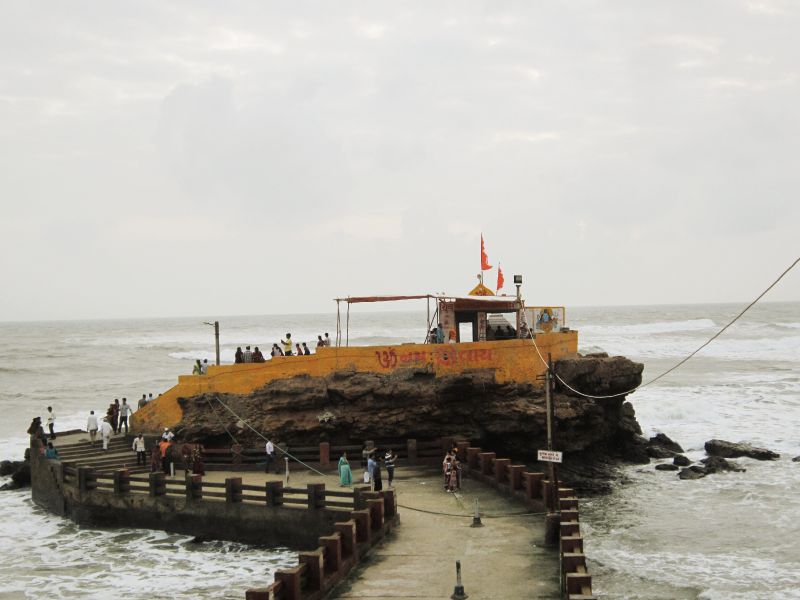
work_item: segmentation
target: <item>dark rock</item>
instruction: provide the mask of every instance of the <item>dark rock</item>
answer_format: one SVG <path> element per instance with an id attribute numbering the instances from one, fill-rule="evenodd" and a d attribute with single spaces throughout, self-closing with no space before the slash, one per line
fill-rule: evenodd
<path id="1" fill-rule="evenodd" d="M 12 482 L 19 487 L 25 487 L 30 486 L 31 482 L 31 476 L 30 463 L 22 463 L 16 472 L 11 475 Z"/>
<path id="2" fill-rule="evenodd" d="M 681 454 L 677 454 L 673 459 L 673 464 L 679 466 L 685 467 L 691 465 L 691 460 Z"/>
<path id="3" fill-rule="evenodd" d="M 0 463 L 0 475 L 5 476 L 11 475 L 11 481 L 3 485 L 0 490 L 15 490 L 30 486 L 31 480 L 30 464 L 28 462 L 16 461 L 9 461 L 5 460 Z"/>
<path id="4" fill-rule="evenodd" d="M 652 445 L 661 447 L 674 453 L 683 453 L 684 451 L 682 447 L 663 433 L 659 433 L 655 436 L 649 439 L 649 443 Z"/>
<path id="5" fill-rule="evenodd" d="M 738 464 L 732 462 L 718 456 L 712 456 L 701 460 L 701 462 L 705 465 L 705 469 L 706 474 L 710 474 L 718 472 L 730 471 L 737 472 L 745 472 L 747 469 L 740 468 Z"/>
<path id="6" fill-rule="evenodd" d="M 800 462 L 800 456 L 799 456 L 792 458 L 792 462 Z"/>
<path id="7" fill-rule="evenodd" d="M 14 461 L 4 460 L 0 462 L 0 476 L 8 476 L 12 474 L 17 471 L 22 464 L 22 461 Z"/>
<path id="8" fill-rule="evenodd" d="M 682 469 L 679 474 L 679 478 L 683 480 L 692 480 L 701 478 L 705 477 L 707 473 L 706 473 L 704 468 L 696 466 L 686 468 Z"/>
<path id="9" fill-rule="evenodd" d="M 664 448 L 659 446 L 652 446 L 648 444 L 646 451 L 648 455 L 653 458 L 662 459 L 667 458 L 671 458 L 675 456 L 675 452 Z"/>
<path id="10" fill-rule="evenodd" d="M 705 451 L 712 456 L 719 456 L 725 458 L 749 457 L 759 460 L 775 460 L 781 456 L 767 449 L 755 447 L 745 443 L 736 443 L 715 439 L 705 442 Z"/>
<path id="11" fill-rule="evenodd" d="M 677 465 L 669 463 L 663 463 L 655 466 L 656 471 L 657 470 L 664 471 L 676 471 L 680 468 Z"/>

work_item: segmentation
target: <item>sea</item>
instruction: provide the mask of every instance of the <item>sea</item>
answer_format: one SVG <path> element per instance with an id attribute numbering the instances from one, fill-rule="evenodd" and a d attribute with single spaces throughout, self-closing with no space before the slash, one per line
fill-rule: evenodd
<path id="1" fill-rule="evenodd" d="M 760 303 L 690 361 L 659 381 L 628 396 L 647 437 L 662 432 L 681 444 L 693 461 L 704 457 L 704 441 L 714 438 L 747 442 L 779 452 L 782 458 L 771 462 L 737 459 L 746 472 L 715 474 L 699 480 L 681 481 L 674 472 L 655 471 L 654 464 L 623 467 L 610 494 L 581 499 L 582 531 L 596 595 L 602 598 L 673 599 L 800 598 L 800 462 L 791 462 L 800 452 L 800 303 Z M 296 564 L 296 554 L 283 547 L 256 547 L 226 542 L 196 542 L 190 537 L 149 530 L 86 528 L 38 509 L 30 500 L 30 490 L 0 491 L 0 599 L 23 598 L 243 598 L 245 589 L 270 583 L 275 569 Z M 59 429 L 84 428 L 89 410 L 100 412 L 115 398 L 126 397 L 134 407 L 143 393 L 157 395 L 174 385 L 178 375 L 190 373 L 195 359 L 214 360 L 213 316 L 177 318 L 0 323 L 0 459 L 21 459 L 28 440 L 25 432 L 31 420 L 53 406 Z M 737 304 L 567 308 L 565 324 L 579 331 L 580 351 L 623 355 L 645 364 L 645 381 L 668 369 L 717 332 L 745 306 Z M 335 314 L 220 317 L 222 362 L 232 362 L 236 346 L 258 346 L 265 352 L 289 330 L 294 340 L 312 343 L 325 332 L 335 335 Z M 424 309 L 401 312 L 352 312 L 350 320 L 349 343 L 359 345 L 423 341 L 426 329 Z"/>

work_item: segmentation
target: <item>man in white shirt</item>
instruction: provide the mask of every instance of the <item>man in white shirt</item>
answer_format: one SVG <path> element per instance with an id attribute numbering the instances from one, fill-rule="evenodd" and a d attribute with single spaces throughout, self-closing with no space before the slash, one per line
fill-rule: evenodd
<path id="1" fill-rule="evenodd" d="M 50 433 L 51 440 L 55 440 L 56 438 L 54 431 L 55 415 L 51 406 L 48 406 L 47 409 L 48 412 L 47 417 L 47 423 Z"/>
<path id="2" fill-rule="evenodd" d="M 142 434 L 140 433 L 138 437 L 134 439 L 132 446 L 133 451 L 137 453 L 137 466 L 141 465 L 146 467 L 146 448 L 144 439 Z"/>
<path id="3" fill-rule="evenodd" d="M 97 432 L 99 427 L 97 418 L 92 410 L 87 420 L 87 431 L 90 436 L 90 444 L 93 445 L 95 441 Z"/>
<path id="4" fill-rule="evenodd" d="M 205 358 L 201 364 L 201 372 L 202 376 L 207 374 L 208 366 L 208 360 L 206 359 Z"/>
<path id="5" fill-rule="evenodd" d="M 270 473 L 270 466 L 275 459 L 275 451 L 274 446 L 272 442 L 268 440 L 265 447 L 266 451 L 266 458 L 265 473 Z M 276 471 L 277 474 L 277 468 Z"/>
<path id="6" fill-rule="evenodd" d="M 326 347 L 330 347 L 331 345 L 331 341 L 328 333 L 326 332 L 325 334 L 324 343 Z"/>
<path id="7" fill-rule="evenodd" d="M 252 363 L 252 352 L 250 348 L 250 346 L 246 346 L 243 357 L 244 363 Z"/>
<path id="8" fill-rule="evenodd" d="M 100 430 L 101 436 L 103 443 L 103 450 L 107 452 L 110 438 L 114 430 L 107 418 L 104 418 L 100 426 Z"/>
<path id="9" fill-rule="evenodd" d="M 127 399 L 123 397 L 122 402 L 120 407 L 118 431 L 121 432 L 122 426 L 125 425 L 125 434 L 127 437 L 128 429 L 128 416 L 133 413 L 132 409 L 127 403 Z"/>

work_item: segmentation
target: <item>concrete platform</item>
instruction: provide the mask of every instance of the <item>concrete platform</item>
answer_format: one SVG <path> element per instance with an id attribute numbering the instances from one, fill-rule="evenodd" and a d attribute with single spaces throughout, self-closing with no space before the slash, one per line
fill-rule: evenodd
<path id="1" fill-rule="evenodd" d="M 443 491 L 442 478 L 437 471 L 400 468 L 396 485 L 401 523 L 359 568 L 335 590 L 330 598 L 381 598 L 385 600 L 414 598 L 449 599 L 456 583 L 455 560 L 461 560 L 463 587 L 470 599 L 523 600 L 560 598 L 557 551 L 541 547 L 544 536 L 543 517 L 539 515 L 498 518 L 482 517 L 483 527 L 471 528 L 474 498 L 479 500 L 481 511 L 490 514 L 518 513 L 525 510 L 520 504 L 477 482 L 465 479 L 460 493 L 450 494 Z M 434 512 L 468 516 L 445 516 Z"/>

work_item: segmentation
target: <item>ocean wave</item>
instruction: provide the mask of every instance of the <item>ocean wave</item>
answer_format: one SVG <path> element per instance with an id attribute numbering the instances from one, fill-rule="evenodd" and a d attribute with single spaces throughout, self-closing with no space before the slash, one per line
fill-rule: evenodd
<path id="1" fill-rule="evenodd" d="M 652 334 L 702 330 L 716 327 L 716 323 L 712 319 L 703 318 L 678 321 L 668 321 L 644 323 L 633 324 L 605 325 L 586 325 L 579 328 L 582 333 L 598 334 L 617 333 L 642 334 Z"/>
<path id="2" fill-rule="evenodd" d="M 773 325 L 779 328 L 794 329 L 800 329 L 800 322 L 789 322 L 785 323 L 776 323 Z"/>

